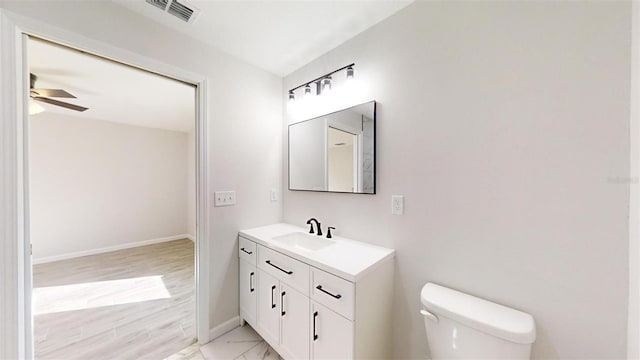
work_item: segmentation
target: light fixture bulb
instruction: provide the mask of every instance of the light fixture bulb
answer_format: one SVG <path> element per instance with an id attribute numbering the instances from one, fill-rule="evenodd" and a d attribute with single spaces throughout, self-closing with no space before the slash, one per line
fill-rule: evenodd
<path id="1" fill-rule="evenodd" d="M 346 74 L 347 80 L 350 80 L 354 78 L 354 70 L 352 66 L 349 66 L 346 70 Z"/>
<path id="2" fill-rule="evenodd" d="M 326 91 L 330 91 L 332 86 L 332 80 L 331 76 L 328 76 L 322 80 L 322 91 L 323 93 Z"/>
<path id="3" fill-rule="evenodd" d="M 288 95 L 289 97 L 289 101 L 294 101 L 295 99 L 295 92 L 294 94 L 293 90 L 290 90 Z"/>
<path id="4" fill-rule="evenodd" d="M 30 98 L 29 105 L 29 115 L 33 115 L 38 114 L 45 111 L 45 108 L 40 105 L 35 101 L 31 99 Z"/>
<path id="5" fill-rule="evenodd" d="M 312 95 L 312 90 L 309 84 L 307 84 L 304 89 L 304 93 L 306 97 L 308 97 Z"/>

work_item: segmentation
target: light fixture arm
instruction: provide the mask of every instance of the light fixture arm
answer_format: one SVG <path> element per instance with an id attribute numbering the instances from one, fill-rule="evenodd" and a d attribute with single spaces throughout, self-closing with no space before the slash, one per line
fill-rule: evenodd
<path id="1" fill-rule="evenodd" d="M 300 88 L 307 86 L 307 85 L 316 84 L 316 88 L 318 92 L 319 90 L 319 85 L 322 80 L 338 72 L 355 66 L 355 63 L 350 63 L 352 64 L 347 65 L 328 73 L 321 76 L 310 81 L 304 83 L 300 85 L 289 90 L 289 94 Z"/>

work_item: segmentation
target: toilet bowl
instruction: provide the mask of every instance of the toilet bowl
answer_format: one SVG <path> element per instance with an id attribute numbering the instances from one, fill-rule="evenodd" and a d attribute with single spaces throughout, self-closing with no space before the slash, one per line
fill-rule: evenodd
<path id="1" fill-rule="evenodd" d="M 423 305 L 421 312 L 424 319 L 428 342 L 432 360 L 445 359 L 529 359 L 532 345 L 536 338 L 535 323 L 532 315 L 498 304 L 494 303 L 451 289 L 428 282 L 421 290 L 421 301 Z"/>

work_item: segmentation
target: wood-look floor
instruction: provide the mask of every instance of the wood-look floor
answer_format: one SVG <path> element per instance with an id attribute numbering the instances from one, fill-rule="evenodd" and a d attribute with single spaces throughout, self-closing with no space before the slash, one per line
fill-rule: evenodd
<path id="1" fill-rule="evenodd" d="M 189 239 L 182 239 L 163 243 L 38 265 L 34 265 L 34 338 L 36 359 L 162 359 L 188 347 L 195 341 L 194 245 Z"/>

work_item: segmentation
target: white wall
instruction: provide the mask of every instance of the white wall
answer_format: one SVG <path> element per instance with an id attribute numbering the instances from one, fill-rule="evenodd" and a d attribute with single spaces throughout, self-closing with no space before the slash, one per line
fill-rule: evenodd
<path id="1" fill-rule="evenodd" d="M 191 131 L 188 135 L 187 154 L 187 171 L 188 175 L 187 182 L 187 230 L 189 235 L 194 236 L 196 235 L 196 154 L 195 131 Z"/>
<path id="2" fill-rule="evenodd" d="M 109 2 L 45 1 L 1 1 L 0 6 L 11 12 L 34 19 L 109 45 L 205 76 L 209 79 L 208 93 L 209 177 L 210 190 L 237 190 L 237 206 L 231 207 L 213 208 L 209 222 L 210 233 L 211 309 L 211 324 L 216 327 L 238 315 L 238 286 L 237 233 L 239 229 L 272 223 L 280 220 L 282 212 L 281 202 L 271 202 L 269 197 L 270 189 L 282 187 L 282 92 L 282 79 L 274 75 L 238 60 L 231 56 Z"/>
<path id="3" fill-rule="evenodd" d="M 289 161 L 291 164 L 291 174 L 288 178 L 289 182 L 289 188 L 294 189 L 298 189 L 321 190 L 326 189 L 326 166 L 327 156 L 326 151 L 327 147 L 326 138 L 327 136 L 325 119 L 314 119 L 316 120 L 301 122 L 289 128 L 291 132 L 289 137 Z"/>
<path id="4" fill-rule="evenodd" d="M 148 128 L 80 117 L 73 117 L 45 112 L 30 117 L 30 180 L 31 238 L 34 261 L 45 258 L 179 235 L 187 233 L 187 210 L 188 144 L 187 133 Z"/>
<path id="5" fill-rule="evenodd" d="M 617 180 L 629 176 L 629 105 L 631 2 L 417 2 L 285 78 L 284 90 L 354 61 L 362 92 L 350 94 L 354 104 L 374 97 L 377 101 L 377 195 L 358 195 L 284 192 L 284 221 L 301 225 L 312 215 L 344 236 L 396 248 L 394 358 L 424 358 L 428 352 L 420 309 L 419 290 L 429 280 L 531 313 L 536 320 L 538 337 L 533 349 L 533 358 L 624 358 L 626 353 L 628 277 L 628 211 L 629 183 Z M 405 194 L 405 216 L 390 215 L 390 195 Z M 286 123 L 299 120 L 288 114 Z"/>

